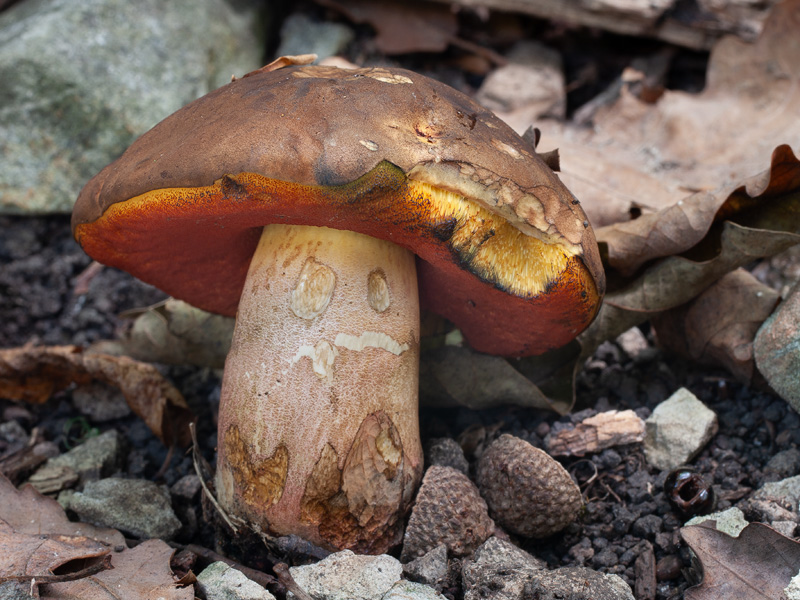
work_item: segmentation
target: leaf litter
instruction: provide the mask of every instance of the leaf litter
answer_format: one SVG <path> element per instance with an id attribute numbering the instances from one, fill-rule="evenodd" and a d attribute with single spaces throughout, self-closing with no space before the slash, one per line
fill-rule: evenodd
<path id="1" fill-rule="evenodd" d="M 193 587 L 179 587 L 170 568 L 170 559 L 174 550 L 161 540 L 148 540 L 133 548 L 127 548 L 124 537 L 118 531 L 70 521 L 57 501 L 40 494 L 29 485 L 18 491 L 4 476 L 0 475 L 0 584 L 0 589 L 7 593 L 9 585 L 31 594 L 34 598 L 95 600 L 145 598 L 162 598 L 166 600 L 191 600 L 194 596 Z"/>

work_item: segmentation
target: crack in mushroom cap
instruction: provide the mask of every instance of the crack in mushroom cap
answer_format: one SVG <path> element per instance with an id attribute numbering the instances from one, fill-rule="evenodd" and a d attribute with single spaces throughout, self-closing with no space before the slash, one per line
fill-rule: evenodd
<path id="1" fill-rule="evenodd" d="M 530 146 L 495 116 L 455 89 L 410 71 L 384 68 L 347 70 L 301 65 L 241 78 L 193 102 L 161 122 L 88 183 L 80 195 L 73 214 L 73 231 L 84 249 L 97 260 L 125 270 L 198 307 L 223 314 L 234 314 L 260 227 L 273 223 L 317 225 L 357 231 L 399 243 L 420 256 L 420 292 L 423 305 L 455 321 L 475 349 L 502 355 L 529 355 L 565 344 L 592 321 L 606 286 L 595 239 L 579 204 Z M 516 241 L 500 241 L 500 230 L 528 244 L 527 254 L 515 254 Z M 468 208 L 451 207 L 460 197 Z M 518 339 L 518 329 L 527 329 L 525 339 Z"/>

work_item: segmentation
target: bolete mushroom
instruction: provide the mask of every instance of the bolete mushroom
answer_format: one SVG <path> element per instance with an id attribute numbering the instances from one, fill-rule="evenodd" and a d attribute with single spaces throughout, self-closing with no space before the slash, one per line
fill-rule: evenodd
<path id="1" fill-rule="evenodd" d="M 299 535 L 324 547 L 381 553 L 400 540 L 402 520 L 422 471 L 417 408 L 419 304 L 454 321 L 474 350 L 507 356 L 533 355 L 568 343 L 594 319 L 604 290 L 604 277 L 594 236 L 578 203 L 531 146 L 491 113 L 446 85 L 406 70 L 383 68 L 345 70 L 317 65 L 258 71 L 207 94 L 163 120 L 88 183 L 79 196 L 73 215 L 73 234 L 87 253 L 99 261 L 122 269 L 201 309 L 237 317 L 233 343 L 226 363 L 219 416 L 217 494 L 222 507 L 264 532 Z"/>

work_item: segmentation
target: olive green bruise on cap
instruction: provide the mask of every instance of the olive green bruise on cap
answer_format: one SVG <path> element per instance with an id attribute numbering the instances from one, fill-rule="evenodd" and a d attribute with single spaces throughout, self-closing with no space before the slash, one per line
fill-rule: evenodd
<path id="1" fill-rule="evenodd" d="M 304 66 L 261 73 L 237 80 L 184 107 L 137 140 L 126 153 L 86 185 L 73 212 L 73 231 L 86 252 L 101 262 L 118 267 L 194 305 L 221 314 L 234 315 L 249 263 L 263 226 L 274 223 L 312 225 L 348 229 L 397 243 L 417 254 L 421 305 L 453 320 L 476 350 L 510 356 L 537 354 L 566 343 L 591 323 L 606 287 L 595 238 L 578 203 L 532 148 L 495 116 L 450 87 L 409 71 L 382 68 L 349 70 Z"/>

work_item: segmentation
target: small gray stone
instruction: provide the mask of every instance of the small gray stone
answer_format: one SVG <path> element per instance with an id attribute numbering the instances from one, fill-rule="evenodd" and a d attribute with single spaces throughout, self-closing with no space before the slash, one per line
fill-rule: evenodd
<path id="1" fill-rule="evenodd" d="M 603 574 L 584 567 L 566 567 L 543 573 L 538 577 L 527 584 L 524 591 L 526 598 L 535 598 L 539 600 L 558 600 L 566 598 L 573 600 L 635 600 L 633 593 L 629 585 L 616 574 Z"/>
<path id="2" fill-rule="evenodd" d="M 109 478 L 88 482 L 82 492 L 63 491 L 57 499 L 63 507 L 76 513 L 82 521 L 97 525 L 115 528 L 139 538 L 158 538 L 169 540 L 177 533 L 181 526 L 171 506 L 170 496 L 166 489 L 150 481 L 137 479 Z"/>
<path id="3" fill-rule="evenodd" d="M 294 13 L 287 17 L 281 28 L 281 43 L 276 54 L 282 56 L 304 54 L 317 54 L 319 60 L 342 53 L 355 36 L 351 28 L 343 24 L 327 21 L 316 21 L 301 13 Z"/>
<path id="4" fill-rule="evenodd" d="M 783 498 L 790 502 L 794 512 L 800 512 L 800 475 L 784 479 L 780 481 L 766 483 L 753 494 L 752 498 L 756 499 L 768 497 L 772 497 Z"/>
<path id="5" fill-rule="evenodd" d="M 643 352 L 649 348 L 649 344 L 642 331 L 637 327 L 633 327 L 616 337 L 616 341 L 629 358 L 635 359 Z"/>
<path id="6" fill-rule="evenodd" d="M 331 555 L 316 564 L 289 568 L 290 572 L 296 583 L 316 600 L 373 600 L 386 594 L 402 576 L 402 564 L 396 559 L 387 555 L 371 556 L 357 555 L 348 549 Z M 296 598 L 293 594 L 287 593 L 288 600 Z"/>
<path id="7" fill-rule="evenodd" d="M 90 437 L 81 444 L 61 455 L 50 459 L 30 477 L 29 483 L 37 487 L 37 481 L 45 481 L 49 479 L 52 473 L 61 471 L 66 468 L 77 474 L 81 483 L 95 480 L 112 475 L 120 468 L 122 459 L 122 439 L 117 431 L 112 429 L 96 436 Z"/>
<path id="8" fill-rule="evenodd" d="M 448 565 L 447 550 L 446 545 L 442 544 L 420 557 L 409 562 L 403 566 L 404 573 L 408 579 L 431 586 L 441 592 L 443 584 L 446 580 L 448 572 Z"/>
<path id="9" fill-rule="evenodd" d="M 186 103 L 263 63 L 262 46 L 256 34 L 257 2 L 242 0 L 234 6 L 224 0 L 140 0 L 132 3 L 126 0 L 25 0 L 0 13 L 0 139 L 0 212 L 23 214 L 69 212 L 83 183 L 118 156 L 135 138 Z"/>
<path id="10" fill-rule="evenodd" d="M 798 524 L 794 521 L 774 521 L 770 523 L 770 526 L 782 535 L 789 538 L 793 538 Z"/>
<path id="11" fill-rule="evenodd" d="M 465 600 L 521 600 L 531 597 L 523 595 L 526 585 L 544 572 L 544 563 L 507 541 L 492 537 L 477 549 L 472 560 L 465 560 L 462 569 Z"/>
<path id="12" fill-rule="evenodd" d="M 739 533 L 749 524 L 740 508 L 733 507 L 723 511 L 695 517 L 686 522 L 685 526 L 699 525 L 700 523 L 711 520 L 715 521 L 717 530 L 733 537 L 738 537 Z"/>
<path id="13" fill-rule="evenodd" d="M 423 584 L 401 580 L 396 583 L 380 600 L 446 600 L 446 598 L 435 590 L 428 586 Z"/>
<path id="14" fill-rule="evenodd" d="M 427 447 L 425 455 L 426 463 L 431 466 L 435 465 L 451 467 L 467 475 L 469 474 L 469 465 L 462 448 L 457 441 L 451 438 L 436 438 L 431 440 Z"/>
<path id="15" fill-rule="evenodd" d="M 800 451 L 796 448 L 791 448 L 779 452 L 770 459 L 765 467 L 765 471 L 769 471 L 775 473 L 784 478 L 794 476 L 800 474 Z"/>
<path id="16" fill-rule="evenodd" d="M 94 422 L 104 422 L 124 417 L 132 413 L 122 393 L 118 388 L 102 382 L 95 381 L 91 383 L 79 386 L 72 394 L 72 401 L 74 405 L 82 414 L 87 416 Z"/>
<path id="17" fill-rule="evenodd" d="M 219 561 L 211 564 L 197 576 L 198 586 L 207 600 L 275 600 L 274 596 L 260 585 L 246 577 L 242 572 L 235 569 L 223 562 Z"/>
<path id="18" fill-rule="evenodd" d="M 757 333 L 753 343 L 754 357 L 758 369 L 773 389 L 792 406 L 795 411 L 800 412 L 800 325 L 800 282 L 792 288 L 789 294 L 776 310 L 762 325 Z"/>
<path id="19" fill-rule="evenodd" d="M 716 414 L 699 401 L 687 388 L 681 388 L 668 399 L 657 406 L 646 422 L 646 435 L 644 445 L 647 462 L 658 469 L 669 470 L 689 462 L 717 432 L 718 427 Z"/>

